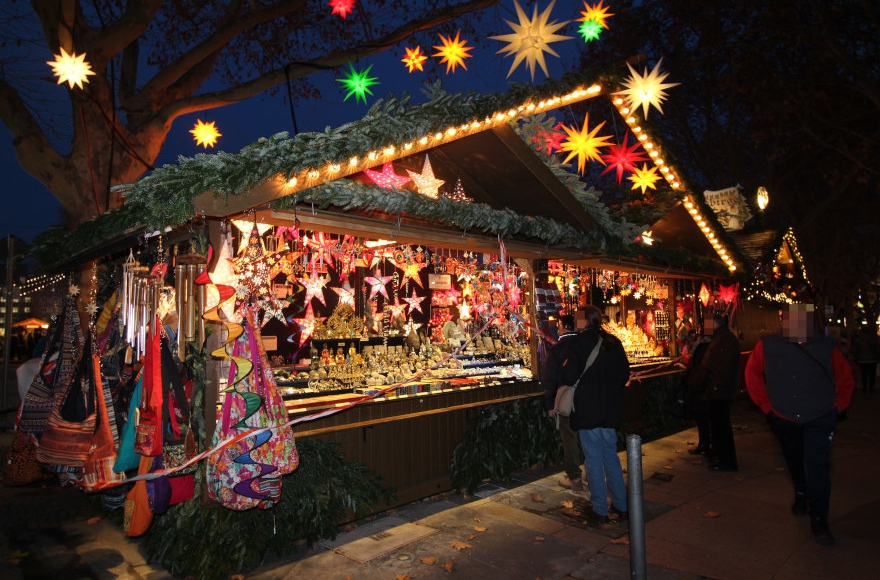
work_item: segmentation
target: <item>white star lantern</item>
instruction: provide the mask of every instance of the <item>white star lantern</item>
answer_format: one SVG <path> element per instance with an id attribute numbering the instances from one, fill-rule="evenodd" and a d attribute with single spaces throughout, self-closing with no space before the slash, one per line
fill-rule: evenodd
<path id="1" fill-rule="evenodd" d="M 53 72 L 58 78 L 57 84 L 61 84 L 67 82 L 71 89 L 76 85 L 78 88 L 83 89 L 83 82 L 89 83 L 87 76 L 97 74 L 92 71 L 89 63 L 85 61 L 85 53 L 78 55 L 74 52 L 68 54 L 65 49 L 60 47 L 61 55 L 55 55 L 55 60 L 46 62 L 53 68 Z"/>
<path id="2" fill-rule="evenodd" d="M 653 106 L 662 114 L 662 102 L 667 98 L 666 89 L 679 85 L 681 83 L 663 83 L 669 73 L 660 73 L 661 58 L 649 74 L 647 68 L 643 69 L 645 74 L 640 76 L 632 66 L 627 63 L 631 76 L 624 83 L 626 89 L 613 94 L 625 95 L 632 109 L 642 107 L 644 116 L 647 120 L 649 107 Z"/>
<path id="3" fill-rule="evenodd" d="M 415 183 L 419 193 L 428 197 L 435 199 L 439 197 L 439 188 L 446 181 L 435 178 L 431 164 L 428 155 L 426 154 L 421 174 L 407 169 L 407 172 Z"/>
<path id="4" fill-rule="evenodd" d="M 545 60 L 544 53 L 548 53 L 558 57 L 559 55 L 550 47 L 550 43 L 572 39 L 573 37 L 555 34 L 555 32 L 570 22 L 548 22 L 552 10 L 555 4 L 553 0 L 539 16 L 536 2 L 531 20 L 529 20 L 518 2 L 514 0 L 515 6 L 519 20 L 518 25 L 506 20 L 514 32 L 510 34 L 489 37 L 509 44 L 497 52 L 499 53 L 515 54 L 514 61 L 507 76 L 509 77 L 524 60 L 534 81 L 535 65 L 539 64 L 545 75 L 549 76 Z"/>

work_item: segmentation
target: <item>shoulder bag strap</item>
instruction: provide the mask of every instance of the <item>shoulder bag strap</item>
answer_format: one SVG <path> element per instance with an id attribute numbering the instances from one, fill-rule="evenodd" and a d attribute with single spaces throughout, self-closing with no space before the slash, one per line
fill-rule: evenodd
<path id="1" fill-rule="evenodd" d="M 802 352 L 816 363 L 821 369 L 825 375 L 829 380 L 833 386 L 836 384 L 832 376 L 828 370 L 821 361 L 808 351 L 799 343 L 789 343 L 799 348 Z"/>
<path id="2" fill-rule="evenodd" d="M 574 385 L 576 389 L 580 381 L 586 372 L 594 362 L 598 355 L 598 353 L 602 344 L 603 340 L 600 335 L 599 338 L 595 346 L 591 352 L 587 360 L 584 368 L 581 374 L 578 378 Z"/>

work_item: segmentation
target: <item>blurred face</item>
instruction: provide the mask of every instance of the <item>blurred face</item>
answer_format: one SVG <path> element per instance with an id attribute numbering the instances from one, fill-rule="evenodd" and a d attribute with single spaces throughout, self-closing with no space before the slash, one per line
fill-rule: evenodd
<path id="1" fill-rule="evenodd" d="M 790 305 L 787 309 L 782 311 L 782 336 L 793 342 L 804 342 L 813 335 L 813 309 L 812 305 Z"/>

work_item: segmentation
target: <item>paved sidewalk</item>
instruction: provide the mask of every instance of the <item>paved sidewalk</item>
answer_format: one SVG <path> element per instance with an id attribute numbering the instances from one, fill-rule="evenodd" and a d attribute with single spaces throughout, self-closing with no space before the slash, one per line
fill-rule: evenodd
<path id="1" fill-rule="evenodd" d="M 735 473 L 709 472 L 703 460 L 686 453 L 697 437 L 693 428 L 643 445 L 642 462 L 646 544 L 647 577 L 653 580 L 711 579 L 788 580 L 876 578 L 876 551 L 880 544 L 880 394 L 857 392 L 847 421 L 840 424 L 836 435 L 830 525 L 838 544 L 833 548 L 820 546 L 811 538 L 808 519 L 790 514 L 792 493 L 779 448 L 762 415 L 746 400 L 735 404 L 733 418 L 740 471 Z M 556 484 L 562 474 L 555 471 L 526 471 L 505 486 L 487 481 L 472 498 L 452 493 L 399 508 L 367 522 L 358 522 L 336 538 L 284 559 L 276 559 L 244 576 L 252 580 L 337 579 L 380 579 L 491 578 L 508 580 L 630 578 L 629 539 L 627 524 L 604 530 L 589 527 L 578 513 L 588 498 L 588 493 L 567 491 Z M 163 569 L 146 563 L 138 541 L 126 538 L 91 496 L 57 487 L 0 488 L 0 576 L 4 578 L 124 578 L 156 580 L 170 577 Z"/>

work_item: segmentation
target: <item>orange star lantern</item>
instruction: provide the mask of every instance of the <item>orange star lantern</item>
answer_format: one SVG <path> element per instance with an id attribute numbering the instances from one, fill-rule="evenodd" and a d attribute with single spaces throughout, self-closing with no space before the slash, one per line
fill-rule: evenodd
<path id="1" fill-rule="evenodd" d="M 563 160 L 565 164 L 576 156 L 578 161 L 578 172 L 584 173 L 586 161 L 594 160 L 604 164 L 599 154 L 599 148 L 610 146 L 611 136 L 596 136 L 597 132 L 605 125 L 604 121 L 597 126 L 590 132 L 589 127 L 589 114 L 587 114 L 581 130 L 563 125 L 563 128 L 569 137 L 562 143 L 561 150 L 570 154 Z"/>
<path id="2" fill-rule="evenodd" d="M 418 46 L 413 49 L 406 47 L 405 49 L 406 53 L 402 61 L 407 68 L 408 72 L 423 71 L 423 63 L 427 60 L 427 56 L 421 52 L 421 48 Z"/>
<path id="3" fill-rule="evenodd" d="M 197 145 L 203 146 L 204 148 L 213 147 L 216 143 L 218 138 L 222 136 L 217 129 L 214 122 L 206 123 L 199 119 L 194 127 L 189 132 L 193 135 Z"/>
<path id="4" fill-rule="evenodd" d="M 447 37 L 442 34 L 439 35 L 443 46 L 432 46 L 438 50 L 433 56 L 442 58 L 440 62 L 446 64 L 446 71 L 448 75 L 451 72 L 455 73 L 455 67 L 459 65 L 467 71 L 467 67 L 464 63 L 464 59 L 473 56 L 468 53 L 474 48 L 466 45 L 468 41 L 460 39 L 460 31 L 457 31 L 455 38 Z"/>

